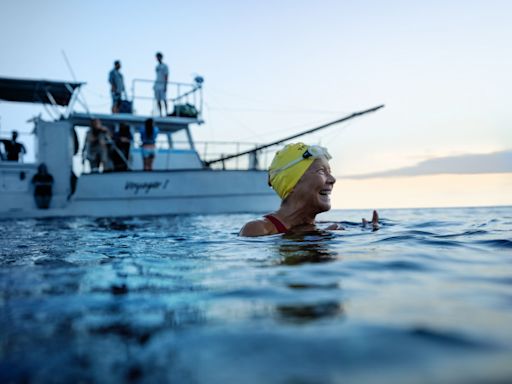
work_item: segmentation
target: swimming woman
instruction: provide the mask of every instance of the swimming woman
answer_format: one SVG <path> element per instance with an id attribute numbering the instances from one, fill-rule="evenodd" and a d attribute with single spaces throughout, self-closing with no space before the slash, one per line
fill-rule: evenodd
<path id="1" fill-rule="evenodd" d="M 331 206 L 330 196 L 336 180 L 331 173 L 329 162 L 331 156 L 324 147 L 314 145 L 310 146 L 300 143 L 286 145 L 282 150 L 277 152 L 269 169 L 269 184 L 281 198 L 281 206 L 276 212 L 266 215 L 261 219 L 247 222 L 240 232 L 240 236 L 259 236 L 270 235 L 298 230 L 315 229 L 315 219 L 317 214 L 330 210 Z M 374 211 L 371 223 L 374 230 L 378 228 L 378 214 Z M 340 225 L 333 223 L 324 229 L 332 230 L 343 229 Z M 363 219 L 363 225 L 368 222 Z"/>

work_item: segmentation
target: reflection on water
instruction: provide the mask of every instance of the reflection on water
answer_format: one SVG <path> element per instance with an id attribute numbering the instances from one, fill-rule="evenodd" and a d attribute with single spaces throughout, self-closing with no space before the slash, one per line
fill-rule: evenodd
<path id="1" fill-rule="evenodd" d="M 332 261 L 338 258 L 337 252 L 329 241 L 336 237 L 332 232 L 319 230 L 292 234 L 287 234 L 283 235 L 281 240 L 276 245 L 281 258 L 278 263 L 284 265 L 296 265 L 306 263 L 320 263 Z"/>
<path id="2" fill-rule="evenodd" d="M 280 305 L 276 306 L 277 313 L 282 320 L 298 323 L 305 323 L 325 318 L 329 318 L 342 316 L 344 312 L 343 304 L 335 302 L 326 302 L 324 303 L 285 305 Z"/>
<path id="3" fill-rule="evenodd" d="M 302 264 L 315 263 L 324 263 L 340 259 L 337 251 L 331 241 L 336 238 L 333 232 L 320 230 L 309 230 L 296 233 L 284 234 L 275 246 L 280 257 L 277 264 L 287 266 L 297 266 Z M 277 316 L 282 321 L 299 324 L 306 323 L 327 318 L 334 318 L 343 316 L 344 312 L 344 308 L 342 302 L 332 301 L 305 303 L 300 302 L 296 303 L 291 302 L 284 304 L 280 304 L 276 305 Z M 309 279 L 306 275 L 302 281 L 296 279 L 293 283 L 286 284 L 289 289 L 303 291 L 298 294 L 303 297 L 307 290 L 315 291 L 319 289 L 324 290 L 328 289 L 337 290 L 341 289 L 339 283 L 321 286 L 309 283 Z"/>
<path id="4" fill-rule="evenodd" d="M 344 221 L 345 231 L 312 230 L 299 233 L 250 239 L 236 237 L 239 229 L 251 215 L 186 216 L 155 218 L 40 220 L 0 221 L 0 382 L 43 382 L 314 383 L 395 383 L 430 382 L 457 383 L 510 382 L 512 351 L 510 289 L 512 278 L 511 248 L 512 208 L 382 211 L 383 224 L 378 233 L 362 228 L 358 219 L 368 212 L 331 212 L 327 220 Z"/>

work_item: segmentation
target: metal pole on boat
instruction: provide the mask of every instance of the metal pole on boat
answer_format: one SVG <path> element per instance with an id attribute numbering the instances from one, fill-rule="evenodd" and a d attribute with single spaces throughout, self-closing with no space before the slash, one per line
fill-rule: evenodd
<path id="1" fill-rule="evenodd" d="M 70 62 L 64 50 L 61 50 L 62 55 L 73 79 L 73 81 L 77 82 L 77 80 L 74 72 Z M 87 102 L 84 95 L 80 93 L 77 94 L 77 99 L 80 104 L 85 108 L 86 112 L 90 115 L 90 113 Z"/>
<path id="2" fill-rule="evenodd" d="M 223 156 L 220 158 L 213 160 L 203 162 L 207 166 L 219 162 L 223 163 L 227 160 L 249 154 L 258 152 L 269 147 L 271 147 L 304 135 L 309 134 L 328 127 L 363 115 L 369 113 L 374 112 L 384 107 L 384 104 L 365 110 L 353 113 L 349 115 L 322 125 L 302 132 L 267 144 L 259 146 L 251 150 L 246 151 L 227 156 Z"/>

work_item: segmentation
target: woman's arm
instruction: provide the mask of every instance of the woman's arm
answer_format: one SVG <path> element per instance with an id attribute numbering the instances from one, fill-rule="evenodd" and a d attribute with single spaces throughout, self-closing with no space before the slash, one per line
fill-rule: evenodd
<path id="1" fill-rule="evenodd" d="M 373 213 L 371 222 L 372 228 L 374 231 L 379 229 L 379 216 L 376 210 L 374 210 Z M 362 221 L 363 226 L 365 227 L 370 223 L 365 219 L 363 218 Z"/>

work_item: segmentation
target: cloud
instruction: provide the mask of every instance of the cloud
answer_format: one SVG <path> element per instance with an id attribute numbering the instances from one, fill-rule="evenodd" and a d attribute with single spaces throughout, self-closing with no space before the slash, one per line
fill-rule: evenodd
<path id="1" fill-rule="evenodd" d="M 449 174 L 473 174 L 496 173 L 512 173 L 512 149 L 503 151 L 486 154 L 470 154 L 455 156 L 442 157 L 425 160 L 413 166 L 366 174 L 341 176 L 346 179 L 362 179 L 392 177 L 405 177 L 426 175 Z"/>

